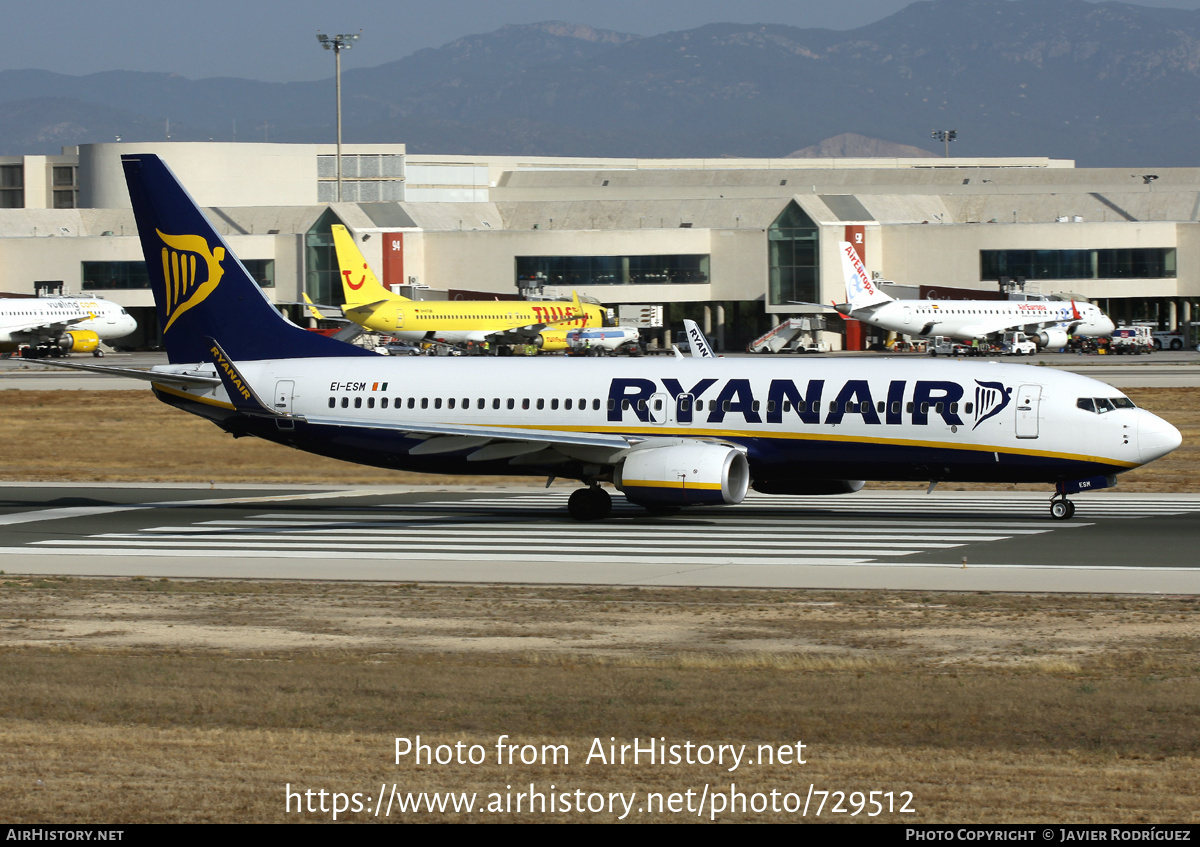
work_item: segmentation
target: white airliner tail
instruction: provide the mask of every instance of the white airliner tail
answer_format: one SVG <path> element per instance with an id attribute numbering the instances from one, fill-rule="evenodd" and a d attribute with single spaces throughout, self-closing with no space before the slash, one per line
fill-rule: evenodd
<path id="1" fill-rule="evenodd" d="M 839 245 L 846 289 L 847 301 L 852 311 L 891 301 L 891 297 L 880 291 L 870 278 L 853 246 L 847 242 L 840 242 Z"/>

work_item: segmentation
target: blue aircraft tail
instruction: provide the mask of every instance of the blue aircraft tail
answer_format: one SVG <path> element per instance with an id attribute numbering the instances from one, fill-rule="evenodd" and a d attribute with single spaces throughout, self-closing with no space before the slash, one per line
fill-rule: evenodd
<path id="1" fill-rule="evenodd" d="M 301 329 L 283 318 L 169 169 L 157 156 L 147 153 L 121 157 L 170 363 L 209 362 L 213 339 L 235 361 L 288 358 L 370 356 L 374 353 Z"/>

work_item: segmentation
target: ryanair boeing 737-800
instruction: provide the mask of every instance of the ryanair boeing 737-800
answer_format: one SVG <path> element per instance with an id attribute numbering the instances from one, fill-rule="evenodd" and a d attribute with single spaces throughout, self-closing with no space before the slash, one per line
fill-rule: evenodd
<path id="1" fill-rule="evenodd" d="M 611 501 L 601 483 L 611 483 L 632 502 L 654 510 L 739 503 L 751 488 L 764 493 L 840 493 L 857 491 L 868 480 L 1039 482 L 1056 486 L 1051 512 L 1058 519 L 1072 516 L 1071 492 L 1110 486 L 1117 475 L 1169 453 L 1182 442 L 1177 429 L 1101 382 L 1054 369 L 993 363 L 840 359 L 777 360 L 701 358 L 658 360 L 535 359 L 519 362 L 483 358 L 389 359 L 301 329 L 282 319 L 166 166 L 155 155 L 125 155 L 123 163 L 171 364 L 140 373 L 162 401 L 206 418 L 236 436 L 250 435 L 356 463 L 433 473 L 524 474 L 580 480 L 584 485 L 569 498 L 569 513 L 581 520 L 607 516 Z"/>

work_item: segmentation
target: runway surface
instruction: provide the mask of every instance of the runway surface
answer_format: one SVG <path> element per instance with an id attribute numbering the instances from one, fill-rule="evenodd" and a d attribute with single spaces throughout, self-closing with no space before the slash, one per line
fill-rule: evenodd
<path id="1" fill-rule="evenodd" d="M 7 574 L 53 574 L 126 576 L 694 586 L 1154 593 L 1200 593 L 1200 573 L 1193 544 L 1200 535 L 1200 495 L 1123 495 L 1113 490 L 1077 496 L 1076 519 L 1062 523 L 1048 518 L 1048 493 L 980 492 L 865 492 L 845 497 L 769 497 L 753 494 L 737 508 L 686 510 L 668 518 L 653 517 L 616 495 L 613 519 L 598 523 L 576 523 L 565 513 L 569 489 L 473 490 L 368 487 L 351 489 L 138 487 L 9 484 L 0 487 L 0 568 Z"/>

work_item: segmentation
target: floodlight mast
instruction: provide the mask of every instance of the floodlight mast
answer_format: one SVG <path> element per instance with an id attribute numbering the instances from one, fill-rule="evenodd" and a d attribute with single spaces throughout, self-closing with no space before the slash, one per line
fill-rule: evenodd
<path id="1" fill-rule="evenodd" d="M 353 34 L 338 34 L 330 37 L 323 33 L 318 33 L 316 37 L 325 50 L 332 50 L 335 54 L 336 121 L 337 125 L 337 152 L 336 156 L 337 174 L 337 189 L 336 198 L 338 202 L 342 202 L 342 116 L 340 70 L 340 53 L 342 49 L 351 49 L 355 41 L 359 39 L 361 33 Z"/>
<path id="2" fill-rule="evenodd" d="M 945 147 L 944 157 L 948 158 L 949 143 L 957 138 L 957 129 L 945 130 L 933 129 L 931 135 L 931 137 L 944 143 Z"/>

